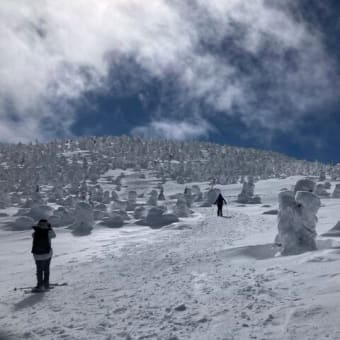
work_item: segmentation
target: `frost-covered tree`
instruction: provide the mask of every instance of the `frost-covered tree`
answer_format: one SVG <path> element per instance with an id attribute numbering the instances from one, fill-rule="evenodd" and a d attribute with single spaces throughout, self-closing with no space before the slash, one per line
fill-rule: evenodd
<path id="1" fill-rule="evenodd" d="M 0 181 L 2 191 L 10 196 L 14 193 L 20 194 L 20 200 L 15 199 L 18 204 L 32 198 L 32 193 L 38 184 L 43 199 L 49 199 L 49 194 L 63 197 L 51 197 L 52 201 L 63 199 L 68 195 L 79 196 L 86 184 L 88 196 L 91 187 L 96 185 L 100 177 L 109 169 L 137 169 L 144 176 L 145 169 L 164 182 L 168 179 L 173 179 L 184 184 L 193 181 L 201 182 L 215 180 L 215 185 L 222 184 L 237 183 L 239 179 L 248 176 L 265 179 L 269 178 L 295 175 L 318 176 L 322 174 L 328 175 L 335 179 L 340 178 L 340 164 L 331 166 L 319 163 L 293 159 L 279 153 L 227 146 L 197 141 L 183 142 L 164 140 L 148 140 L 129 136 L 113 137 L 90 137 L 62 140 L 55 140 L 48 143 L 8 144 L 0 144 Z M 124 179 L 121 175 L 116 178 L 117 191 L 123 190 Z M 58 194 L 46 188 L 58 187 Z"/>
<path id="2" fill-rule="evenodd" d="M 298 254 L 304 252 L 314 250 L 316 249 L 315 236 L 316 238 L 316 231 L 317 213 L 321 205 L 320 199 L 313 193 L 309 189 L 314 185 L 307 185 L 306 181 L 303 186 L 308 190 L 304 191 L 298 191 L 295 193 L 292 191 L 284 191 L 279 194 L 278 234 L 276 241 L 281 247 L 281 255 L 287 255 Z"/>

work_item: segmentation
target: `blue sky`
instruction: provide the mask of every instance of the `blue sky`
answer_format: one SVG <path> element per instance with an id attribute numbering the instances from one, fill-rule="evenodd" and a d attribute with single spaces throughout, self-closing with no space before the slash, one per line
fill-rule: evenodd
<path id="1" fill-rule="evenodd" d="M 84 135 L 117 135 L 126 134 L 187 140 L 198 139 L 227 144 L 273 150 L 300 158 L 336 163 L 340 161 L 338 148 L 340 144 L 339 83 L 340 51 L 338 44 L 340 29 L 340 5 L 337 1 L 297 0 L 274 1 L 258 0 L 173 1 L 161 0 L 142 1 L 138 0 L 72 0 L 48 1 L 2 0 L 0 6 L 0 139 L 4 142 L 43 140 Z"/>

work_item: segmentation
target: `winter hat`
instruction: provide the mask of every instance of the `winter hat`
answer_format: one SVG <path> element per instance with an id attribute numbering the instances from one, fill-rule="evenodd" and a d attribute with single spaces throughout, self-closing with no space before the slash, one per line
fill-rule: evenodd
<path id="1" fill-rule="evenodd" d="M 48 228 L 49 224 L 47 220 L 45 219 L 40 219 L 38 223 L 38 227 L 43 228 Z"/>

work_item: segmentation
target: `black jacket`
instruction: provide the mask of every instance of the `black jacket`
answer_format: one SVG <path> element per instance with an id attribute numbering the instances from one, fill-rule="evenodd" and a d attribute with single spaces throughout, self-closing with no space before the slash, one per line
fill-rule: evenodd
<path id="1" fill-rule="evenodd" d="M 215 202 L 215 204 L 217 204 L 219 206 L 223 206 L 223 203 L 227 204 L 226 200 L 224 198 L 220 193 Z"/>
<path id="2" fill-rule="evenodd" d="M 33 240 L 32 253 L 35 254 L 39 255 L 44 254 L 48 254 L 51 250 L 51 245 L 49 237 L 49 233 L 50 227 L 49 229 L 45 228 L 39 228 L 38 226 L 34 226 L 36 227 L 33 227 L 34 231 L 33 235 Z"/>

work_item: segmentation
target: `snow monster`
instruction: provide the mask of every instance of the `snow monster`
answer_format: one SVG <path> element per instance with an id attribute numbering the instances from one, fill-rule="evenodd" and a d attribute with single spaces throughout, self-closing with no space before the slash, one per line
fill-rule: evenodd
<path id="1" fill-rule="evenodd" d="M 278 234 L 275 241 L 281 246 L 281 255 L 293 255 L 303 253 L 303 252 L 316 250 L 316 244 L 315 240 L 316 236 L 316 231 L 317 213 L 321 205 L 320 199 L 310 190 L 306 191 L 297 191 L 295 192 L 286 190 L 280 193 L 279 198 L 278 229 Z M 313 187 L 312 182 L 308 187 Z"/>

